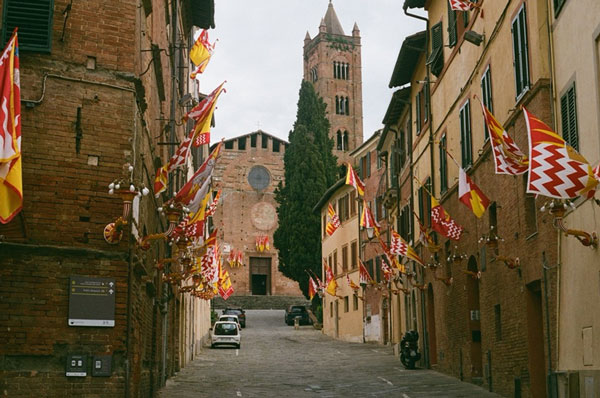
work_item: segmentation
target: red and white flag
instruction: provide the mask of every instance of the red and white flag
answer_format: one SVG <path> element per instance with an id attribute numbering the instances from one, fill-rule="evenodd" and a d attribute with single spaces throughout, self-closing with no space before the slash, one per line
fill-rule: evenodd
<path id="1" fill-rule="evenodd" d="M 213 200 L 209 206 L 207 211 L 206 212 L 206 217 L 214 215 L 215 212 L 219 202 L 221 193 L 221 190 L 218 190 Z"/>
<path id="2" fill-rule="evenodd" d="M 312 300 L 319 290 L 319 287 L 312 277 L 309 277 L 309 290 L 308 288 L 309 299 Z"/>
<path id="3" fill-rule="evenodd" d="M 459 11 L 468 11 L 472 9 L 473 5 L 472 1 L 466 0 L 449 0 L 450 4 L 452 10 Z"/>
<path id="4" fill-rule="evenodd" d="M 423 266 L 425 265 L 416 252 L 397 232 L 392 229 L 392 234 L 390 246 L 390 254 L 400 255 L 408 258 L 412 260 Z"/>
<path id="5" fill-rule="evenodd" d="M 373 280 L 371 276 L 366 268 L 362 262 L 363 261 L 360 261 L 359 268 L 359 282 L 361 285 L 368 284 L 372 284 Z"/>
<path id="6" fill-rule="evenodd" d="M 459 200 L 464 204 L 480 219 L 490 204 L 490 201 L 487 197 L 481 190 L 470 178 L 462 168 L 459 168 L 459 188 L 458 190 Z"/>
<path id="7" fill-rule="evenodd" d="M 431 228 L 446 237 L 453 240 L 460 240 L 464 228 L 455 221 L 450 216 L 433 196 L 431 196 L 431 202 L 432 206 L 431 211 Z"/>
<path id="8" fill-rule="evenodd" d="M 355 170 L 352 167 L 350 163 L 347 163 L 347 172 L 345 184 L 353 186 L 356 190 L 359 196 L 364 196 L 365 185 L 364 184 L 360 179 L 357 174 Z"/>
<path id="9" fill-rule="evenodd" d="M 529 156 L 530 160 L 527 192 L 562 199 L 568 199 L 575 198 L 581 195 L 586 195 L 595 189 L 599 182 L 595 175 L 593 170 L 588 161 L 564 141 L 564 139 L 550 129 L 547 125 L 523 108 L 523 112 L 526 120 L 529 139 Z"/>
<path id="10" fill-rule="evenodd" d="M 363 211 L 360 222 L 360 226 L 366 229 L 372 228 L 374 231 L 376 236 L 380 236 L 380 226 L 375 219 L 366 201 L 363 200 Z"/>
<path id="11" fill-rule="evenodd" d="M 210 141 L 210 131 L 212 118 L 218 98 L 221 93 L 226 91 L 223 87 L 225 83 L 224 81 L 223 83 L 207 96 L 203 99 L 183 117 L 183 121 L 185 122 L 191 118 L 195 121 L 194 127 L 190 133 L 189 137 L 192 139 L 194 148 Z"/>
<path id="12" fill-rule="evenodd" d="M 330 236 L 339 228 L 341 224 L 339 218 L 336 213 L 331 203 L 329 203 L 328 208 L 328 220 L 326 226 L 326 232 L 328 236 Z"/>

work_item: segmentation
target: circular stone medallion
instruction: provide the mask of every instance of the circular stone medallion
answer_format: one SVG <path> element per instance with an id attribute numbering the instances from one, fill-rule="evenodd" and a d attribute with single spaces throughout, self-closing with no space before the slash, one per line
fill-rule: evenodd
<path id="1" fill-rule="evenodd" d="M 277 216 L 275 207 L 269 203 L 265 202 L 259 202 L 254 205 L 251 210 L 251 219 L 253 224 L 257 229 L 265 231 L 272 229 L 276 225 Z"/>

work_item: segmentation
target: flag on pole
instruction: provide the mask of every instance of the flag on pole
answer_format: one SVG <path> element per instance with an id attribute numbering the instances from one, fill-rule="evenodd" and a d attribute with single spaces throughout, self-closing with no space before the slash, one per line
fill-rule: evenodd
<path id="1" fill-rule="evenodd" d="M 339 218 L 336 213 L 331 203 L 329 203 L 328 208 L 328 212 L 329 220 L 327 221 L 326 228 L 326 232 L 328 236 L 330 236 L 339 228 L 341 224 Z"/>
<path id="2" fill-rule="evenodd" d="M 196 40 L 189 53 L 190 60 L 197 66 L 204 64 L 204 69 L 207 63 L 211 56 L 214 49 L 214 45 L 209 44 L 208 31 L 209 30 L 203 29 L 200 34 Z M 203 68 L 200 73 L 204 71 Z"/>
<path id="3" fill-rule="evenodd" d="M 375 219 L 371 211 L 366 202 L 363 199 L 363 211 L 360 222 L 360 226 L 366 229 L 372 228 L 374 231 L 376 236 L 380 236 L 380 226 Z"/>
<path id="4" fill-rule="evenodd" d="M 326 292 L 333 296 L 335 296 L 336 295 L 337 283 L 332 271 L 330 267 L 326 264 L 324 264 L 325 270 L 325 279 L 326 289 L 325 287 Z"/>
<path id="5" fill-rule="evenodd" d="M 455 221 L 450 216 L 433 196 L 431 196 L 431 202 L 432 206 L 431 211 L 431 228 L 446 237 L 453 240 L 460 240 L 464 228 Z"/>
<path id="6" fill-rule="evenodd" d="M 391 229 L 392 234 L 390 246 L 390 254 L 400 255 L 408 258 L 414 261 L 423 266 L 425 265 L 414 249 L 395 231 Z"/>
<path id="7" fill-rule="evenodd" d="M 383 258 L 382 256 L 381 267 L 386 282 L 390 282 L 393 276 L 393 271 L 391 267 L 392 261 L 387 252 L 386 254 Z M 387 264 L 386 262 L 387 259 Z"/>
<path id="8" fill-rule="evenodd" d="M 5 224 L 9 222 L 21 211 L 23 204 L 21 149 L 21 120 L 20 77 L 17 29 L 15 28 L 11 37 L 4 49 L 0 58 L 0 115 L 0 223 Z"/>
<path id="9" fill-rule="evenodd" d="M 586 195 L 595 189 L 599 182 L 595 175 L 593 170 L 588 161 L 564 141 L 564 139 L 551 130 L 547 125 L 523 108 L 527 126 L 529 139 L 529 156 L 530 160 L 527 192 L 562 199 L 576 198 L 581 195 Z"/>
<path id="10" fill-rule="evenodd" d="M 459 200 L 464 204 L 480 219 L 490 204 L 490 201 L 477 185 L 471 180 L 462 167 L 459 170 L 459 185 L 458 190 Z"/>
<path id="11" fill-rule="evenodd" d="M 353 186 L 356 190 L 359 196 L 364 196 L 365 185 L 364 184 L 360 179 L 357 174 L 355 170 L 354 170 L 349 162 L 347 164 L 347 172 L 345 184 Z"/>
<path id="12" fill-rule="evenodd" d="M 164 165 L 157 170 L 154 183 L 154 188 L 155 196 L 158 197 L 162 192 L 166 190 L 168 182 L 168 165 Z"/>
<path id="13" fill-rule="evenodd" d="M 174 199 L 177 202 L 186 205 L 192 201 L 196 195 L 197 191 L 201 188 L 205 181 L 211 176 L 222 146 L 223 141 L 221 141 L 213 150 L 209 156 L 195 173 L 177 193 Z"/>
<path id="14" fill-rule="evenodd" d="M 207 66 L 210 60 L 210 56 L 209 58 L 207 58 L 198 65 L 197 66 L 192 72 L 190 75 L 190 77 L 192 80 L 196 78 L 198 74 L 199 74 L 203 73 Z M 211 51 L 211 55 L 212 57 L 212 53 Z"/>
<path id="15" fill-rule="evenodd" d="M 174 170 L 178 167 L 184 165 L 186 161 L 189 154 L 189 149 L 192 142 L 191 138 L 185 138 L 173 155 L 167 164 L 158 169 L 156 173 L 154 184 L 154 192 L 157 197 L 161 193 L 166 189 L 168 178 L 168 174 Z"/>
<path id="16" fill-rule="evenodd" d="M 360 287 L 350 279 L 349 275 L 347 272 L 346 276 L 349 287 L 353 290 L 356 291 L 360 289 Z"/>
<path id="17" fill-rule="evenodd" d="M 228 271 L 223 271 L 222 267 L 220 267 L 220 272 L 218 292 L 221 297 L 226 300 L 232 295 L 234 291 L 230 278 Z"/>
<path id="18" fill-rule="evenodd" d="M 450 4 L 452 10 L 459 11 L 468 11 L 472 9 L 473 5 L 471 1 L 467 0 L 449 0 Z"/>
<path id="19" fill-rule="evenodd" d="M 362 285 L 368 284 L 372 284 L 373 280 L 368 271 L 362 262 L 363 261 L 358 261 L 360 262 L 359 267 L 359 283 Z"/>
<path id="20" fill-rule="evenodd" d="M 500 174 L 519 175 L 527 172 L 529 162 L 527 157 L 518 147 L 506 131 L 495 118 L 485 105 L 480 101 L 486 125 L 487 125 L 495 163 L 495 173 Z"/>
<path id="21" fill-rule="evenodd" d="M 387 260 L 390 267 L 396 267 L 401 273 L 405 273 L 406 270 L 404 265 L 400 263 L 396 256 L 391 253 L 390 249 L 384 241 L 383 241 L 380 236 L 379 241 L 380 239 L 380 244 L 384 253 L 384 256 Z"/>
<path id="22" fill-rule="evenodd" d="M 218 205 L 222 189 L 219 189 L 213 200 L 209 206 L 209 207 L 206 214 L 207 218 L 209 216 L 215 215 L 214 214 Z"/>
<path id="23" fill-rule="evenodd" d="M 211 179 L 210 178 L 205 181 L 203 185 L 196 193 L 195 197 L 190 202 L 187 206 L 190 212 L 189 215 L 189 225 L 197 222 L 204 222 L 206 219 L 206 209 L 209 201 L 212 196 L 212 190 L 210 190 Z"/>
<path id="24" fill-rule="evenodd" d="M 184 122 L 192 118 L 195 122 L 194 127 L 190 133 L 189 137 L 192 139 L 194 147 L 198 147 L 204 143 L 208 143 L 210 139 L 210 131 L 213 114 L 216 106 L 217 100 L 220 94 L 226 90 L 223 88 L 224 82 L 203 99 L 182 118 Z"/>
<path id="25" fill-rule="evenodd" d="M 308 288 L 309 299 L 312 300 L 317 293 L 319 289 L 318 285 L 317 284 L 312 277 L 309 276 L 309 290 Z"/>

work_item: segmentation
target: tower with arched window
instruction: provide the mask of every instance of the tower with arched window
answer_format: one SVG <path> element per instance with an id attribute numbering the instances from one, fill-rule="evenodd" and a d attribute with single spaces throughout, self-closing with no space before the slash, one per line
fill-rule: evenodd
<path id="1" fill-rule="evenodd" d="M 338 19 L 332 3 L 330 2 L 325 16 L 321 21 L 318 34 L 312 40 L 308 31 L 304 41 L 304 79 L 313 83 L 316 91 L 323 99 L 327 106 L 327 115 L 331 125 L 329 134 L 334 143 L 334 153 L 338 158 L 338 164 L 349 160 L 349 153 L 363 143 L 362 87 L 361 66 L 361 43 L 360 32 L 355 22 L 351 36 L 346 35 Z"/>

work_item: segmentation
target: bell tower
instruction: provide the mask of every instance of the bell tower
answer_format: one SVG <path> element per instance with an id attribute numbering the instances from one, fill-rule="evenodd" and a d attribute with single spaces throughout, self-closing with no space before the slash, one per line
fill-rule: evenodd
<path id="1" fill-rule="evenodd" d="M 327 11 L 319 26 L 319 32 L 313 39 L 307 31 L 304 41 L 304 80 L 312 82 L 316 91 L 323 99 L 327 106 L 327 116 L 330 122 L 330 136 L 334 142 L 334 153 L 338 158 L 338 163 L 349 161 L 349 153 L 363 143 L 362 83 L 361 62 L 361 47 L 360 30 L 355 22 L 351 37 L 345 34 L 330 0 Z"/>

